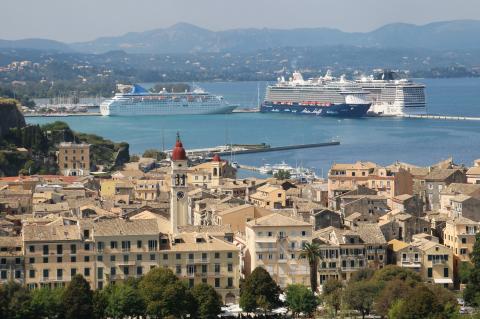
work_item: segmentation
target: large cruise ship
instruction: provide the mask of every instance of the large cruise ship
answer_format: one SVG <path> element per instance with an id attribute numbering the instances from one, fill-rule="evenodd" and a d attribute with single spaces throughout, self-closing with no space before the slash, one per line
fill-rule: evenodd
<path id="1" fill-rule="evenodd" d="M 364 77 L 356 81 L 363 89 L 369 92 L 369 100 L 373 103 L 368 113 L 372 115 L 381 116 L 415 115 L 422 114 L 426 114 L 425 84 L 415 83 L 406 79 L 398 79 L 395 72 L 383 70 L 376 70 L 372 76 L 368 77 Z"/>
<path id="2" fill-rule="evenodd" d="M 283 78 L 279 78 L 277 83 L 267 87 L 265 99 L 260 108 L 261 112 L 270 112 L 302 114 L 321 116 L 348 117 L 360 117 L 365 116 L 372 103 L 367 98 L 368 93 L 360 88 L 355 82 L 345 80 L 343 77 L 339 80 L 334 79 L 328 72 L 326 76 L 315 79 L 304 80 L 302 76 L 299 72 L 294 72 L 292 78 L 287 81 Z"/>
<path id="3" fill-rule="evenodd" d="M 165 91 L 165 89 L 158 93 L 152 93 L 138 85 L 133 85 L 128 93 L 117 93 L 114 97 L 103 102 L 100 106 L 100 111 L 103 116 L 122 115 L 132 116 L 135 115 L 167 115 L 190 114 L 219 114 L 230 113 L 237 107 L 226 102 L 222 96 L 213 95 L 200 89 L 196 89 L 191 92 L 174 93 Z"/>

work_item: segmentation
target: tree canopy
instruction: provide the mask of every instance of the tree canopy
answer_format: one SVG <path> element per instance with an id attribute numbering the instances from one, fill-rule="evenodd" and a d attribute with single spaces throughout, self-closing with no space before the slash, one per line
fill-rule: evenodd
<path id="1" fill-rule="evenodd" d="M 245 281 L 241 284 L 240 305 L 244 311 L 251 312 L 256 312 L 258 308 L 266 309 L 270 310 L 280 305 L 279 294 L 280 296 L 280 288 L 271 277 L 269 273 L 264 269 L 260 267 L 256 267 L 251 274 L 246 277 Z"/>

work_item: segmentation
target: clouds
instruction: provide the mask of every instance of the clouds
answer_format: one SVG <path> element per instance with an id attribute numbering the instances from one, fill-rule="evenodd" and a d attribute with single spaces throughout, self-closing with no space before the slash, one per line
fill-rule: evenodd
<path id="1" fill-rule="evenodd" d="M 67 0 L 18 0 L 1 3 L 4 14 L 0 24 L 0 39 L 15 39 L 33 37 L 49 38 L 68 42 L 90 40 L 101 36 L 118 35 L 132 31 L 142 31 L 168 26 L 181 21 L 191 23 L 214 30 L 244 27 L 264 27 L 283 28 L 306 27 L 328 27 L 337 28 L 347 31 L 368 31 L 388 23 L 403 22 L 422 24 L 434 21 L 460 19 L 480 19 L 480 2 L 476 0 L 404 0 L 400 1 L 386 0 L 339 0 L 335 1 L 319 0 L 143 0 L 85 0 L 81 1 Z"/>

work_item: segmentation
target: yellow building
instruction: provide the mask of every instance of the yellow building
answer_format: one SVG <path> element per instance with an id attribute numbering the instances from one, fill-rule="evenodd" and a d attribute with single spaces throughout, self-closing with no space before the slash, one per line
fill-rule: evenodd
<path id="1" fill-rule="evenodd" d="M 188 183 L 191 185 L 209 188 L 216 187 L 222 184 L 223 179 L 228 178 L 236 179 L 236 171 L 228 162 L 221 159 L 219 155 L 216 154 L 210 162 L 206 162 L 189 168 L 188 175 Z"/>
<path id="2" fill-rule="evenodd" d="M 249 196 L 249 200 L 257 206 L 264 208 L 273 209 L 278 209 L 282 208 L 286 206 L 286 193 L 284 189 L 280 186 L 274 185 L 267 185 L 269 184 L 258 187 L 255 193 L 254 193 Z"/>
<path id="3" fill-rule="evenodd" d="M 120 180 L 107 179 L 105 180 L 101 180 L 100 185 L 100 194 L 103 199 L 108 199 L 118 201 L 122 201 L 128 204 L 135 196 L 135 191 L 134 187 L 133 182 Z"/>
<path id="4" fill-rule="evenodd" d="M 157 200 L 160 194 L 160 187 L 163 181 L 159 180 L 137 180 L 134 185 L 135 199 L 145 201 L 153 201 Z"/>
<path id="5" fill-rule="evenodd" d="M 245 233 L 245 229 L 246 223 L 252 220 L 263 217 L 269 215 L 273 213 L 273 211 L 263 208 L 255 206 L 249 204 L 245 204 L 228 209 L 213 213 L 212 220 L 214 225 L 230 225 L 233 232 Z"/>
<path id="6" fill-rule="evenodd" d="M 466 173 L 467 179 L 467 183 L 476 184 L 480 184 L 480 159 L 478 159 L 474 161 L 474 166 L 468 169 L 468 170 Z"/>
<path id="7" fill-rule="evenodd" d="M 244 258 L 245 268 L 245 273 L 248 274 L 257 267 L 261 267 L 268 271 L 269 273 L 281 288 L 285 288 L 287 285 L 297 283 L 309 285 L 309 266 L 306 259 L 300 259 L 299 256 L 305 243 L 310 243 L 312 238 L 312 225 L 303 221 L 277 213 L 272 214 L 246 222 L 246 250 Z"/>
<path id="8" fill-rule="evenodd" d="M 390 200 L 394 197 L 398 195 L 413 193 L 413 180 L 411 174 L 403 168 L 388 169 L 371 162 L 357 162 L 353 164 L 334 164 L 331 168 L 328 175 L 328 193 L 329 201 L 333 200 L 335 197 L 352 190 L 356 189 L 359 185 L 367 187 L 376 191 L 378 195 L 382 195 L 386 197 Z"/>
<path id="9" fill-rule="evenodd" d="M 461 216 L 459 217 L 447 220 L 444 231 L 444 245 L 450 248 L 455 256 L 461 262 L 466 261 L 470 261 L 470 255 L 473 251 L 473 246 L 475 242 L 475 238 L 476 234 L 480 231 L 480 223 L 469 219 Z"/>
<path id="10" fill-rule="evenodd" d="M 90 145 L 84 143 L 78 144 L 70 142 L 61 142 L 58 147 L 58 153 L 57 157 L 59 168 L 62 174 L 66 176 L 84 176 L 90 174 Z"/>
<path id="11" fill-rule="evenodd" d="M 450 248 L 433 241 L 422 238 L 415 238 L 412 243 L 407 243 L 397 240 L 393 240 L 389 242 L 393 255 L 393 262 L 397 265 L 418 272 L 425 282 L 435 284 L 439 284 L 445 287 L 449 288 L 453 287 L 454 270 L 453 265 L 453 254 Z"/>
<path id="12" fill-rule="evenodd" d="M 14 281 L 18 283 L 23 284 L 24 280 L 24 259 L 22 245 L 22 241 L 20 237 L 16 237 L 0 236 L 0 284 L 6 283 L 10 281 Z"/>

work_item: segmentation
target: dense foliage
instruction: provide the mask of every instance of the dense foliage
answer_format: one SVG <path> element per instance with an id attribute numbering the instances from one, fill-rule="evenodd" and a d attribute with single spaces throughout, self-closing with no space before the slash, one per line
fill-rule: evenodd
<path id="1" fill-rule="evenodd" d="M 469 270 L 468 275 L 468 282 L 466 287 L 464 291 L 464 298 L 467 303 L 471 305 L 476 307 L 480 306 L 480 233 L 477 233 L 474 246 L 473 245 L 473 250 L 471 254 L 471 260 L 474 266 Z"/>
<path id="2" fill-rule="evenodd" d="M 30 290 L 19 284 L 11 282 L 0 286 L 0 319 L 35 319 L 39 318 L 60 319 L 92 319 L 116 319 L 146 317 L 153 318 L 194 318 L 205 319 L 216 318 L 221 311 L 222 302 L 220 297 L 213 287 L 203 283 L 193 287 L 189 288 L 174 275 L 170 270 L 163 268 L 153 268 L 150 272 L 140 279 L 130 278 L 123 282 L 119 282 L 94 292 L 90 288 L 89 283 L 80 275 L 74 276 L 69 284 L 64 288 L 42 288 Z"/>
<path id="3" fill-rule="evenodd" d="M 287 287 L 285 291 L 286 297 L 286 305 L 292 313 L 293 316 L 295 317 L 301 313 L 306 314 L 310 316 L 315 311 L 318 304 L 317 298 L 313 292 L 307 287 L 303 285 L 299 284 L 292 284 Z"/>
<path id="4" fill-rule="evenodd" d="M 344 286 L 336 280 L 329 280 L 323 285 L 322 299 L 325 305 L 329 308 L 335 317 L 340 310 L 345 311 L 347 315 L 353 311 L 360 314 L 363 318 L 371 314 L 385 318 L 396 319 L 419 318 L 443 319 L 456 318 L 458 311 L 458 305 L 454 293 L 440 286 L 422 283 L 421 277 L 416 273 L 404 268 L 390 265 L 376 271 L 362 271 L 357 274 Z"/>
<path id="5" fill-rule="evenodd" d="M 273 175 L 276 179 L 283 180 L 290 179 L 291 177 L 291 175 L 289 171 L 280 169 Z"/>
<path id="6" fill-rule="evenodd" d="M 256 312 L 260 310 L 265 312 L 272 309 L 276 308 L 280 303 L 279 297 L 280 293 L 280 288 L 271 277 L 269 273 L 264 268 L 258 267 L 253 270 L 253 271 L 242 283 L 240 287 L 241 290 L 240 295 L 240 305 L 242 309 L 248 312 Z"/>

